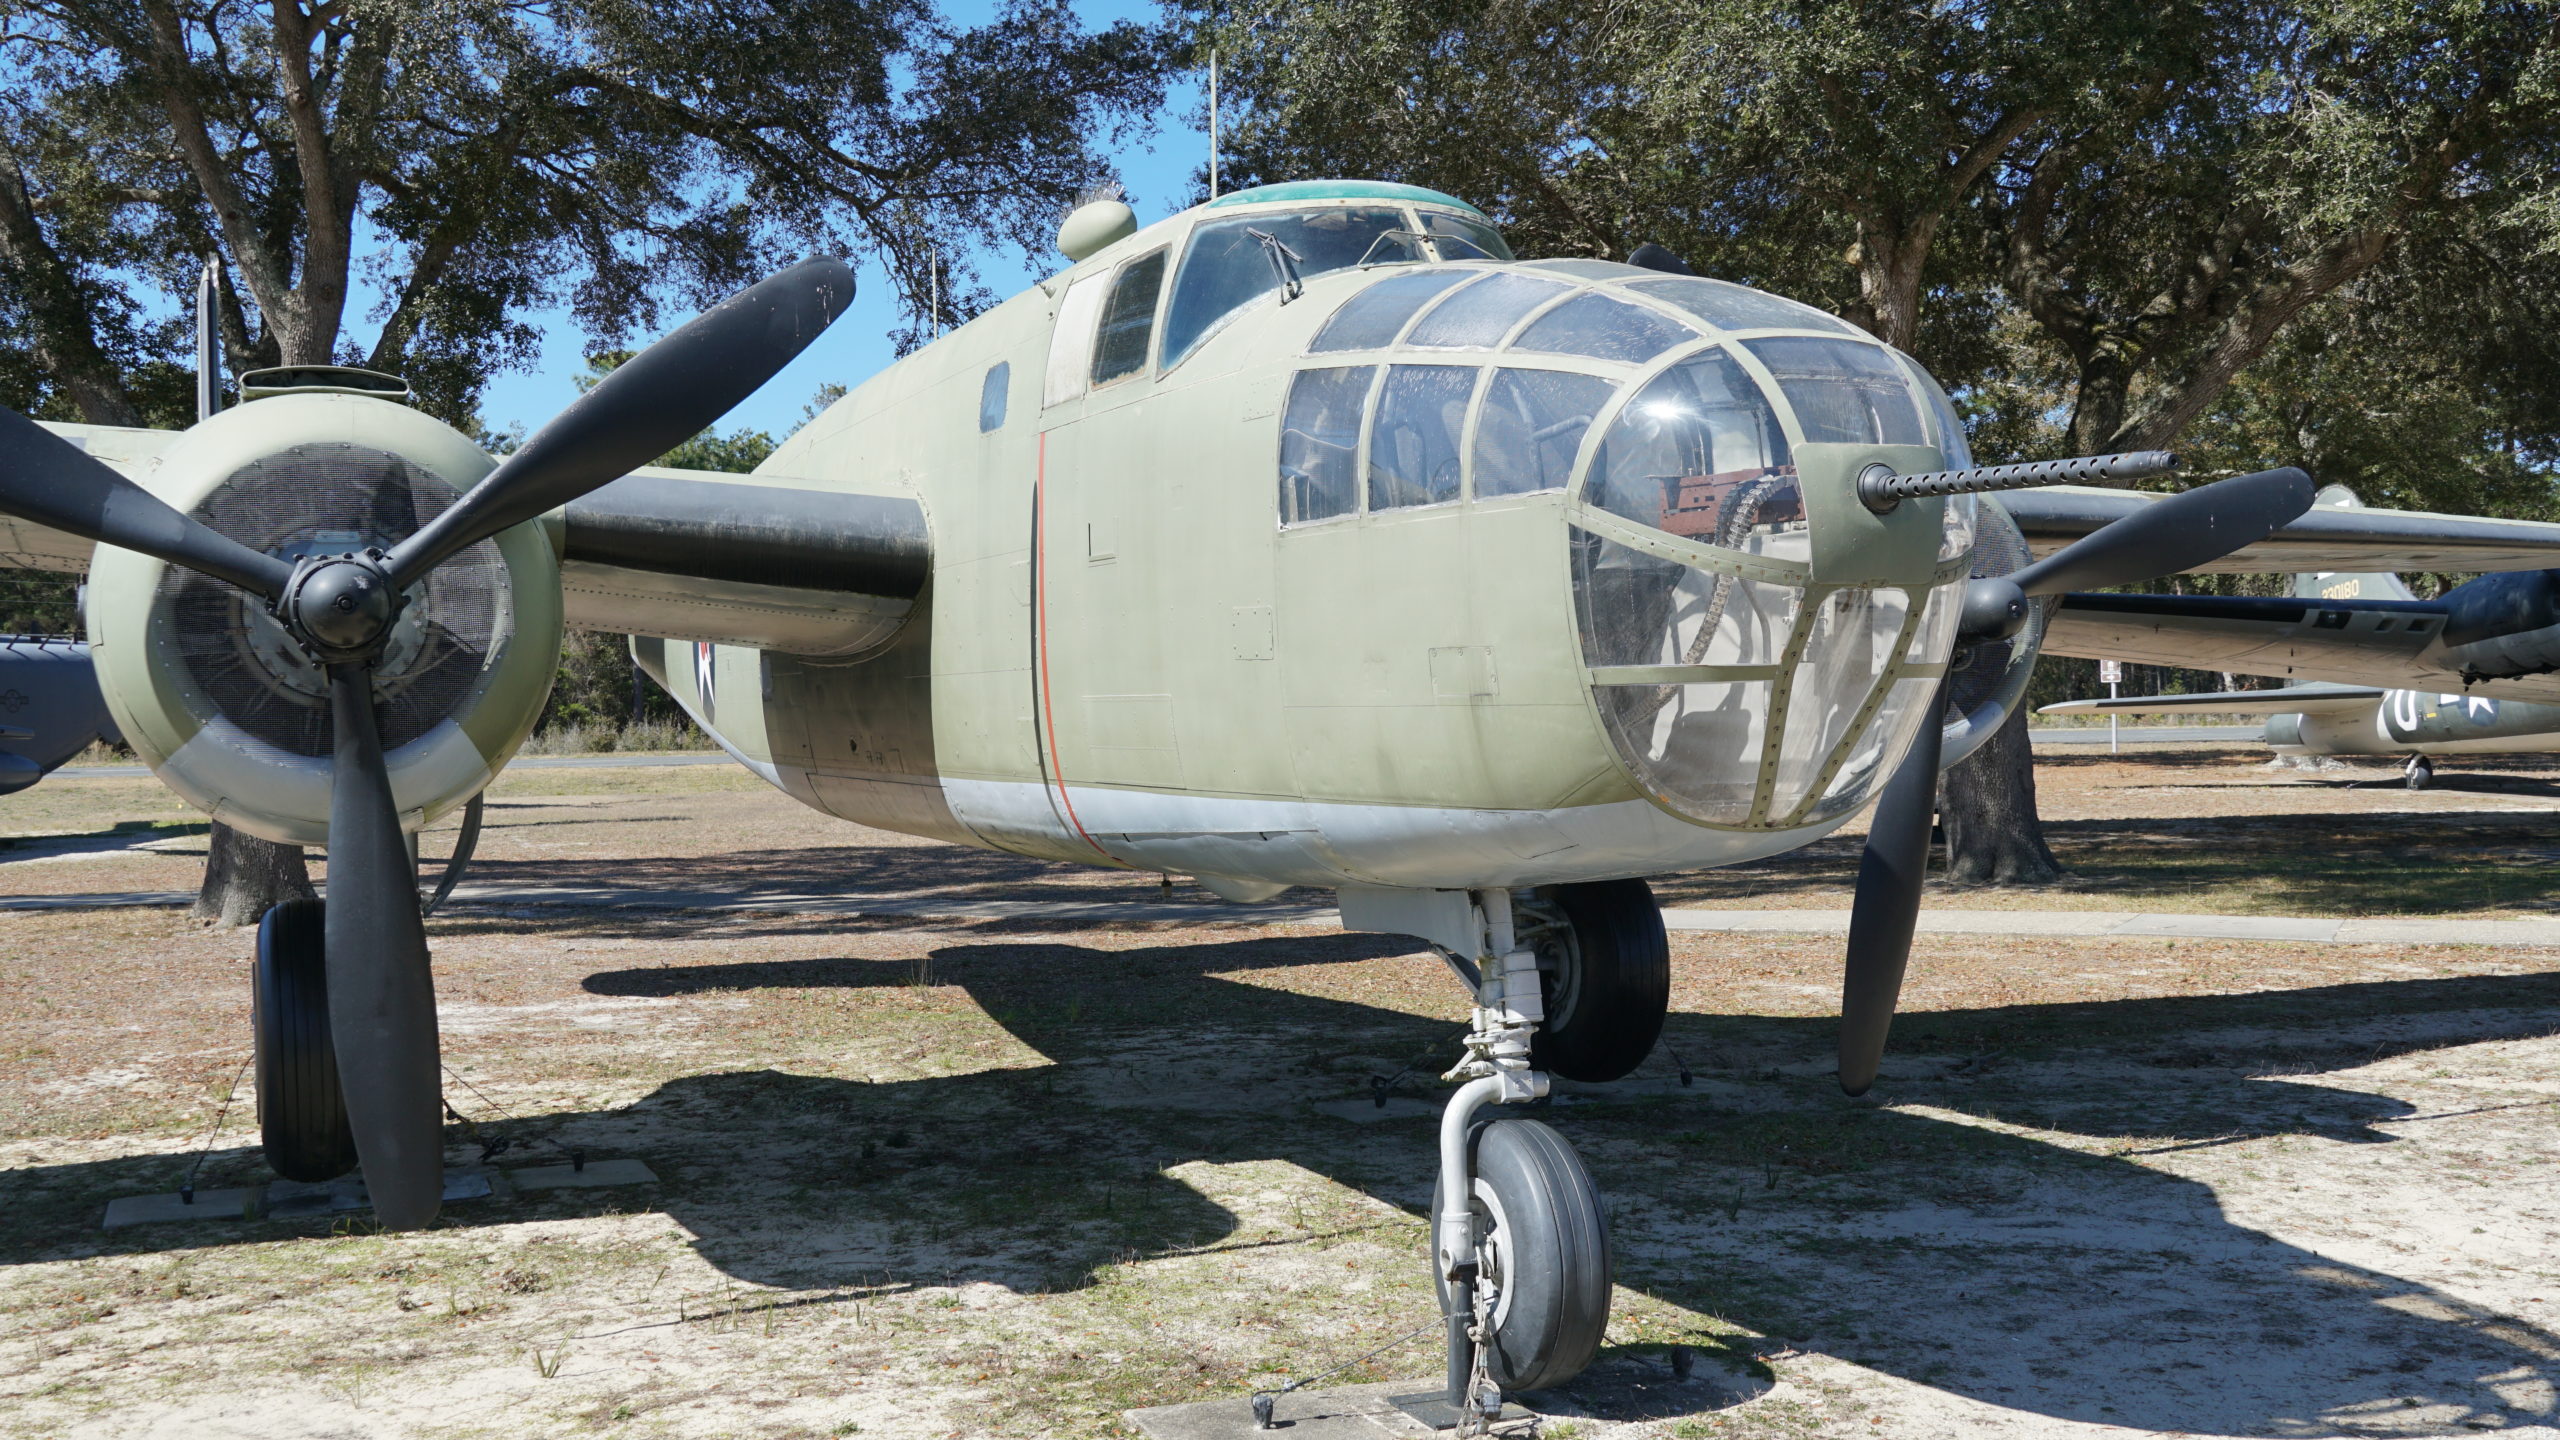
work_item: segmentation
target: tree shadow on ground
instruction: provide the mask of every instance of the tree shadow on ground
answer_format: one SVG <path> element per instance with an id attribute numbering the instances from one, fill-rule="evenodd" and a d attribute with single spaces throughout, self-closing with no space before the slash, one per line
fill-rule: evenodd
<path id="1" fill-rule="evenodd" d="M 1849 1103 L 1826 1072 L 1833 1022 L 1819 1018 L 1679 1015 L 1672 1030 L 1700 1086 L 1540 1107 L 1580 1148 L 1610 1201 L 1621 1282 L 1680 1307 L 2001 1408 L 2092 1422 L 2183 1431 L 2425 1430 L 2547 1421 L 2560 1344 L 2543 1329 L 2387 1272 L 2317 1255 L 2229 1219 L 2211 1188 L 2119 1156 L 2046 1143 L 1971 1117 L 2093 1136 L 2140 1136 L 2146 1149 L 2277 1133 L 2386 1145 L 2407 1104 L 2294 1077 L 2443 1045 L 2548 1034 L 2560 978 L 2535 976 L 2337 986 L 2308 991 L 1920 1013 L 1906 1018 L 1884 1091 L 1927 1111 Z M 743 1281 L 804 1288 L 992 1282 L 1028 1292 L 1080 1287 L 1117 1259 L 1305 1241 L 1246 1238 L 1235 1216 L 1170 1170 L 1280 1160 L 1378 1198 L 1409 1216 L 1353 1223 L 1419 1255 L 1433 1160 L 1429 1118 L 1353 1125 L 1308 1105 L 1365 1092 L 1365 1076 L 1447 1048 L 1447 1021 L 1286 989 L 1268 972 L 1404 952 L 1404 940 L 1340 935 L 1098 950 L 1053 940 L 962 944 L 932 951 L 929 966 L 1028 1048 L 970 1073 L 876 1082 L 759 1070 L 687 1076 L 622 1109 L 533 1117 L 522 1130 L 599 1154 L 643 1154 L 666 1182 L 651 1202 L 688 1229 L 706 1258 Z M 605 970 L 585 982 L 596 996 L 675 998 L 746 989 L 823 993 L 915 984 L 916 961 L 845 959 Z M 484 1210 L 455 1206 L 450 1224 L 509 1223 L 630 1203 L 571 1191 Z M 116 1162 L 19 1173 L 52 1193 L 111 1194 Z M 115 1236 L 117 1247 L 178 1250 L 267 1232 L 177 1227 Z"/>

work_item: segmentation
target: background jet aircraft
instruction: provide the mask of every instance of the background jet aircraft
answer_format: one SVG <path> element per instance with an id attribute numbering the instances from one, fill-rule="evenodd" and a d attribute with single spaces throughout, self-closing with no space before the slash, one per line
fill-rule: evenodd
<path id="1" fill-rule="evenodd" d="M 2560 569 L 2487 574 L 2423 601 L 2392 573 L 2305 573 L 2287 598 L 2082 594 L 2064 595 L 2049 624 L 2045 648 L 2053 653 L 2307 680 L 2314 683 L 2266 690 L 2080 700 L 2044 707 L 2048 714 L 2244 713 L 2269 715 L 2264 738 L 2282 754 L 2405 755 L 2410 786 L 2422 787 L 2433 774 L 2432 756 L 2467 753 L 2550 753 L 2560 748 Z M 2344 487 L 2327 487 L 2299 528 L 2327 523 L 2350 526 L 2391 513 L 2365 510 Z M 2474 569 L 2458 563 L 2427 568 Z"/>
<path id="2" fill-rule="evenodd" d="M 268 915 L 255 971 L 260 1121 L 269 1159 L 298 1179 L 362 1170 L 379 1218 L 395 1228 L 430 1222 L 442 1188 L 438 1040 L 426 942 L 405 835 L 478 793 L 515 752 L 542 706 L 564 624 L 635 634 L 636 656 L 742 764 L 810 806 L 865 824 L 1057 861 L 1180 872 L 1242 902 L 1302 884 L 1336 889 L 1347 926 L 1426 938 L 1471 988 L 1475 1019 L 1441 1134 L 1434 1270 L 1450 1317 L 1451 1396 L 1561 1382 L 1588 1362 L 1605 1328 L 1610 1272 L 1599 1197 L 1561 1134 L 1534 1120 L 1477 1121 L 1480 1107 L 1629 1073 L 1656 1042 L 1668 1000 L 1667 945 L 1644 875 L 1775 855 L 1830 833 L 1878 798 L 1845 963 L 1841 1077 L 1854 1094 L 1874 1080 L 1914 929 L 1937 777 L 2014 711 L 2039 647 L 2046 598 L 2215 564 L 2243 570 L 2545 565 L 2560 555 L 2560 527 L 2375 514 L 2302 526 L 2312 485 L 2297 469 L 2246 475 L 2170 496 L 2016 487 L 2159 473 L 2161 455 L 1974 469 L 1947 399 L 1915 363 L 1828 314 L 1735 284 L 1595 258 L 1516 262 L 1481 212 L 1408 186 L 1325 180 L 1238 191 L 1143 229 L 1117 201 L 1084 206 L 1061 231 L 1072 267 L 898 362 L 807 425 L 750 477 L 645 467 L 771 376 L 843 308 L 851 273 L 813 260 L 749 289 L 619 367 L 502 462 L 404 404 L 398 379 L 333 369 L 243 378 L 250 400 L 179 434 L 0 422 L 1 554 L 88 573 L 105 699 L 140 755 L 182 796 L 252 834 L 329 849 L 328 897 Z"/>

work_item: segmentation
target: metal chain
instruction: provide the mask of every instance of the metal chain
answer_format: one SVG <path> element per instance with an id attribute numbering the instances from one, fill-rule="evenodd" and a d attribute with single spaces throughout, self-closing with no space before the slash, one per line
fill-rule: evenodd
<path id="1" fill-rule="evenodd" d="M 515 1137 L 501 1136 L 491 1140 L 480 1140 L 479 1135 L 480 1126 L 454 1108 L 449 1101 L 444 1101 L 445 1112 L 464 1127 L 474 1143 L 481 1144 L 483 1163 L 519 1143 L 546 1145 L 564 1155 L 575 1169 L 583 1170 L 585 1162 L 584 1150 L 565 1146 L 547 1135 L 520 1143 Z M 466 1090 L 505 1121 L 521 1125 L 521 1119 L 486 1095 L 447 1065 L 441 1065 L 444 1075 Z"/>
<path id="2" fill-rule="evenodd" d="M 1491 1313 L 1494 1303 L 1490 1287 L 1479 1280 L 1473 1291 L 1475 1312 L 1469 1334 L 1472 1352 L 1469 1375 L 1455 1433 L 1455 1440 L 1470 1440 L 1489 1435 L 1491 1422 L 1499 1413 L 1501 1403 L 1498 1390 L 1493 1391 L 1493 1415 L 1488 1415 L 1484 1402 L 1492 1388 L 1488 1372 L 1487 1356 L 1492 1335 Z"/>
<path id="3" fill-rule="evenodd" d="M 1367 1353 L 1274 1389 L 1254 1392 L 1250 1402 L 1258 1429 L 1273 1429 L 1272 1414 L 1276 1398 L 1303 1388 L 1376 1358 L 1429 1332 L 1445 1329 L 1446 1317 L 1436 1316 L 1423 1325 L 1392 1340 Z"/>
<path id="4" fill-rule="evenodd" d="M 183 1203 L 192 1204 L 196 1177 L 220 1136 L 227 1121 L 227 1114 L 235 1100 L 240 1082 L 255 1057 L 253 1051 L 241 1063 L 228 1087 L 211 1129 L 179 1187 Z"/>

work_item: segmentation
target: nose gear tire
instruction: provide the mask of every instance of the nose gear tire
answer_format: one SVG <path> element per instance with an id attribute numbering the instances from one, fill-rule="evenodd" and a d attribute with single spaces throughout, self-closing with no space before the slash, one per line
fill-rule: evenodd
<path id="1" fill-rule="evenodd" d="M 335 1061 L 324 971 L 325 901 L 291 901 L 271 908 L 261 922 L 253 981 L 253 1025 L 258 1113 L 266 1156 L 273 1170 L 288 1180 L 314 1182 L 332 1179 L 356 1169 L 357 1159 Z"/>
<path id="2" fill-rule="evenodd" d="M 1658 1044 L 1667 1009 L 1669 985 L 1667 942 L 1659 907 L 1644 879 L 1629 879 L 1553 886 L 1539 891 L 1539 898 L 1565 921 L 1536 941 L 1546 1014 L 1530 1050 L 1533 1067 L 1570 1080 L 1596 1083 L 1618 1080 L 1633 1072 Z"/>
<path id="3" fill-rule="evenodd" d="M 1491 1337 L 1485 1354 L 1487 1376 L 1505 1392 L 1545 1389 L 1568 1381 L 1590 1364 L 1605 1333 L 1613 1280 L 1606 1223 L 1599 1194 L 1569 1143 L 1554 1128 L 1535 1120 L 1505 1118 L 1479 1123 L 1469 1135 L 1474 1179 L 1479 1290 L 1493 1286 Z M 1449 1281 L 1441 1275 L 1435 1283 L 1444 1315 L 1451 1303 Z"/>

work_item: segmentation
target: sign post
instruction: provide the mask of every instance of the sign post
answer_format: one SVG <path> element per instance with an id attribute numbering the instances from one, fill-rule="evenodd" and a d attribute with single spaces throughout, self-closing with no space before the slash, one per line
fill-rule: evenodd
<path id="1" fill-rule="evenodd" d="M 2122 680 L 2123 668 L 2121 662 L 2113 659 L 2101 659 L 2099 663 L 2099 677 L 2108 687 L 2111 700 L 2119 698 L 2119 687 Z M 2110 754 L 2120 753 L 2120 716 L 2110 713 Z"/>

